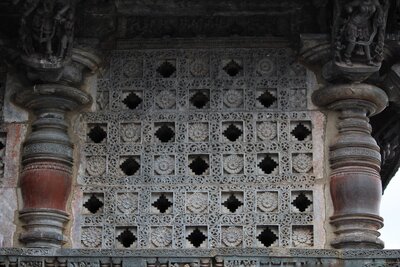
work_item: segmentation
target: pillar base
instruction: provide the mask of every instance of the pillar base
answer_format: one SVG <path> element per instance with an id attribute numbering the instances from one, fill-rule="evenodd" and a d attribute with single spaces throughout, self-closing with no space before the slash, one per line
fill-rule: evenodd
<path id="1" fill-rule="evenodd" d="M 67 241 L 67 237 L 63 235 L 64 225 L 68 221 L 69 217 L 67 213 L 59 210 L 47 209 L 27 209 L 20 211 L 19 217 L 24 223 L 23 228 L 26 230 L 20 235 L 19 240 L 24 243 L 26 247 L 45 248 L 53 247 L 56 248 L 61 248 Z"/>
<path id="2" fill-rule="evenodd" d="M 331 244 L 334 248 L 341 249 L 384 249 L 384 242 L 379 239 L 380 234 L 377 230 L 383 227 L 383 219 L 379 216 L 372 215 L 368 214 L 355 214 L 353 215 L 340 215 L 331 217 L 331 222 L 336 228 L 335 234 L 338 235 L 332 240 Z"/>

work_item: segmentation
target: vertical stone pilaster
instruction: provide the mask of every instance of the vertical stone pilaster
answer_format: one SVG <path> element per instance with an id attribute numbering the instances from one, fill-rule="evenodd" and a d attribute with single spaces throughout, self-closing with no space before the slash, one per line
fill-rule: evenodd
<path id="1" fill-rule="evenodd" d="M 388 99 L 384 91 L 375 86 L 362 83 L 351 83 L 347 84 L 335 85 L 316 91 L 313 96 L 314 103 L 332 110 L 339 112 L 338 135 L 336 140 L 330 147 L 330 161 L 331 165 L 330 188 L 334 209 L 334 213 L 330 220 L 336 229 L 336 237 L 331 241 L 331 245 L 336 248 L 383 248 L 384 244 L 380 239 L 378 230 L 383 226 L 383 220 L 379 215 L 379 209 L 382 191 L 381 181 L 379 172 L 381 159 L 379 147 L 371 135 L 371 128 L 368 117 L 378 113 L 386 107 Z"/>

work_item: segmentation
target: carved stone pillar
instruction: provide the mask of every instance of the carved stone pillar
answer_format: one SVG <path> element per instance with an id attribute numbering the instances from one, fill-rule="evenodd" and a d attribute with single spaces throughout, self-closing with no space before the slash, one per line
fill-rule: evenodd
<path id="1" fill-rule="evenodd" d="M 25 142 L 22 154 L 22 171 L 20 179 L 20 185 L 24 206 L 20 213 L 20 218 L 24 223 L 25 232 L 21 234 L 20 240 L 29 247 L 58 247 L 65 243 L 66 239 L 63 235 L 63 228 L 68 219 L 68 215 L 66 211 L 66 206 L 71 189 L 73 157 L 73 146 L 68 135 L 68 124 L 65 118 L 66 113 L 90 102 L 91 98 L 88 94 L 76 88 L 58 84 L 42 84 L 26 90 L 16 95 L 15 100 L 21 106 L 32 111 L 36 116 L 32 126 L 32 130 Z"/>
<path id="2" fill-rule="evenodd" d="M 379 172 L 381 159 L 379 147 L 371 135 L 371 128 L 368 117 L 378 113 L 386 107 L 388 99 L 384 91 L 375 86 L 362 83 L 351 83 L 330 86 L 316 91 L 313 96 L 313 100 L 316 104 L 339 112 L 338 135 L 336 141 L 330 147 L 330 161 L 331 165 L 330 188 L 334 209 L 334 213 L 330 221 L 336 228 L 336 237 L 330 244 L 336 248 L 383 248 L 383 242 L 378 238 L 380 234 L 377 230 L 383 226 L 383 220 L 379 215 L 379 209 L 382 191 L 381 181 Z"/>
<path id="3" fill-rule="evenodd" d="M 27 67 L 25 75 L 32 80 L 31 85 L 26 86 L 24 90 L 14 95 L 14 102 L 33 113 L 34 117 L 30 132 L 27 137 L 23 146 L 20 185 L 23 203 L 23 207 L 19 214 L 24 231 L 20 236 L 20 241 L 28 247 L 60 247 L 68 240 L 63 234 L 64 226 L 68 221 L 67 204 L 71 189 L 73 165 L 73 145 L 68 133 L 69 122 L 66 118 L 68 112 L 75 111 L 92 101 L 90 95 L 79 88 L 84 82 L 85 70 L 95 70 L 100 62 L 99 58 L 86 51 L 74 49 L 71 60 L 60 69 L 56 70 L 58 78 L 54 79 L 54 69 L 50 68 L 47 73 L 45 68 L 38 69 Z"/>
<path id="4" fill-rule="evenodd" d="M 87 51 L 73 48 L 76 0 L 67 0 L 49 1 L 41 0 L 25 2 L 17 0 L 13 3 L 20 5 L 21 13 L 19 36 L 20 58 L 16 63 L 21 66 L 19 76 L 23 78 L 25 89 L 14 96 L 15 103 L 32 112 L 34 117 L 31 129 L 23 146 L 20 185 L 23 203 L 23 207 L 19 214 L 24 230 L 19 239 L 28 247 L 61 247 L 67 240 L 63 233 L 64 224 L 69 220 L 67 212 L 67 204 L 71 189 L 73 165 L 73 145 L 68 134 L 68 122 L 65 117 L 69 111 L 74 111 L 87 104 L 91 101 L 90 95 L 80 89 L 84 82 L 86 70 L 95 70 L 100 62 L 99 58 Z"/>

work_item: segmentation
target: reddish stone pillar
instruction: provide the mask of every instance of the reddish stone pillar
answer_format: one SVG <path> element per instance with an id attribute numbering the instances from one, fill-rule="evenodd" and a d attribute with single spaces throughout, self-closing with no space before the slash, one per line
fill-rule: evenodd
<path id="1" fill-rule="evenodd" d="M 56 84 L 43 84 L 35 86 L 17 94 L 15 98 L 15 102 L 34 113 L 36 117 L 32 125 L 32 130 L 24 143 L 22 155 L 22 170 L 20 180 L 20 185 L 23 201 L 23 208 L 20 212 L 20 218 L 24 223 L 23 227 L 25 231 L 20 235 L 20 241 L 24 243 L 29 247 L 59 247 L 66 242 L 63 232 L 64 224 L 68 221 L 67 204 L 71 189 L 73 158 L 73 146 L 68 135 L 68 124 L 65 119 L 66 112 L 74 110 L 90 102 L 91 98 L 88 94 L 74 87 Z"/>
<path id="2" fill-rule="evenodd" d="M 313 96 L 314 103 L 339 112 L 339 118 L 338 127 L 339 133 L 336 140 L 330 147 L 330 161 L 331 165 L 330 188 L 334 209 L 334 213 L 330 221 L 336 228 L 336 237 L 332 240 L 331 245 L 336 248 L 383 248 L 384 244 L 379 238 L 379 230 L 383 225 L 383 219 L 379 216 L 379 212 L 382 190 L 380 175 L 380 167 L 381 159 L 379 147 L 371 135 L 371 128 L 368 117 L 380 112 L 387 106 L 388 98 L 384 91 L 375 86 L 361 83 L 350 83 L 327 87 L 316 91 Z"/>

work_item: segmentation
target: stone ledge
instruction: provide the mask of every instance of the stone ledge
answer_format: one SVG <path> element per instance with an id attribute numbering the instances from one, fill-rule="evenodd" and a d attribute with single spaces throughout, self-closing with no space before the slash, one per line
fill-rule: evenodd
<path id="1" fill-rule="evenodd" d="M 259 259 L 270 257 L 305 258 L 320 258 L 343 259 L 400 259 L 400 250 L 357 249 L 347 250 L 325 249 L 301 249 L 279 248 L 275 249 L 251 248 L 229 248 L 207 249 L 139 249 L 135 250 L 113 249 L 68 249 L 24 248 L 0 248 L 0 259 L 5 256 L 36 257 L 128 257 L 126 258 L 134 257 L 199 257 L 214 257 L 223 256 L 229 257 L 238 255 L 242 255 L 236 258 L 244 258 L 253 257 Z"/>

